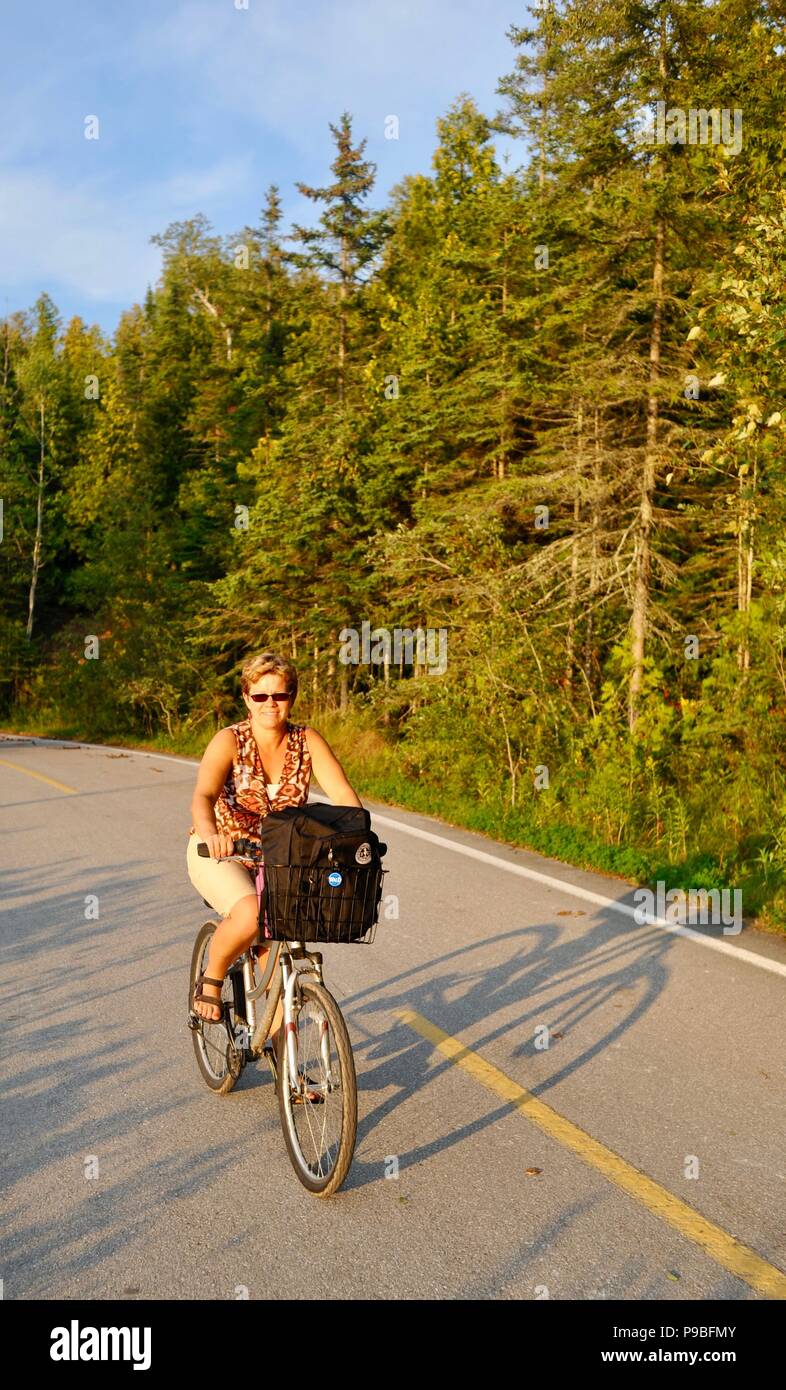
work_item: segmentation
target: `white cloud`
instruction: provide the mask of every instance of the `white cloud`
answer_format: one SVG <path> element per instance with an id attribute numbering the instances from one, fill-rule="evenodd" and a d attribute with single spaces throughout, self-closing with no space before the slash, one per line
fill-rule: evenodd
<path id="1" fill-rule="evenodd" d="M 428 170 L 437 119 L 462 90 L 470 91 L 489 112 L 500 104 L 492 93 L 499 74 L 508 70 L 513 56 L 505 35 L 515 0 L 396 0 L 249 0 L 249 10 L 236 9 L 231 0 L 136 0 L 134 5 L 95 6 L 94 0 L 75 0 L 66 8 L 54 0 L 19 8 L 0 55 L 0 269 L 12 309 L 39 287 L 102 318 L 116 317 L 116 306 L 136 301 L 159 275 L 160 251 L 148 239 L 172 222 L 204 211 L 220 234 L 239 231 L 245 221 L 255 221 L 270 181 L 281 188 L 285 232 L 291 220 L 312 224 L 317 210 L 294 188 L 295 180 L 324 184 L 335 150 L 326 124 L 351 111 L 356 139 L 368 137 L 367 157 L 379 164 L 375 205 L 404 173 Z M 102 117 L 101 143 L 89 148 L 83 138 L 83 116 L 94 111 Z M 56 56 L 48 68 L 36 67 L 35 51 L 44 31 Z M 385 141 L 382 122 L 392 113 L 400 117 L 400 140 Z"/>
<path id="2" fill-rule="evenodd" d="M 294 150 L 313 152 L 316 130 L 327 140 L 326 120 L 336 121 L 344 108 L 368 122 L 373 112 L 381 136 L 385 115 L 427 111 L 430 124 L 462 90 L 471 89 L 484 52 L 506 62 L 512 54 L 503 33 L 507 22 L 495 21 L 473 0 L 453 0 L 450 6 L 414 0 L 344 0 L 295 6 L 290 3 L 249 0 L 249 10 L 237 10 L 228 2 L 217 7 L 214 0 L 186 0 L 138 36 L 132 61 L 141 70 L 188 74 L 197 121 L 201 110 L 235 113 L 282 135 Z M 407 121 L 403 122 L 401 140 L 407 141 Z"/>
<path id="3" fill-rule="evenodd" d="M 108 186 L 107 179 L 72 186 L 43 171 L 0 168 L 0 265 L 13 266 L 15 282 L 58 283 L 91 304 L 137 300 L 147 284 L 157 279 L 161 252 L 148 241 L 153 232 L 162 231 L 169 221 L 188 218 L 209 200 L 245 191 L 249 178 L 249 159 L 236 154 L 205 169 L 136 184 L 122 193 Z"/>

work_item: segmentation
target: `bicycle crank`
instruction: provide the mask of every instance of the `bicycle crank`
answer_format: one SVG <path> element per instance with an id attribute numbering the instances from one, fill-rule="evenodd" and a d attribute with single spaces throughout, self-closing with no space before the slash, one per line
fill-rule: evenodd
<path id="1" fill-rule="evenodd" d="M 238 1051 L 231 1038 L 227 1046 L 225 1055 L 228 1070 L 235 1079 L 239 1077 L 245 1063 L 245 1058 L 242 1051 Z"/>

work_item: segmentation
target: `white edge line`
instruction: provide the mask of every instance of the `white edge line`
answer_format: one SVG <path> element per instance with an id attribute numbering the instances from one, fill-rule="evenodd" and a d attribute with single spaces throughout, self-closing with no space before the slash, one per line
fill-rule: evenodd
<path id="1" fill-rule="evenodd" d="M 407 825 L 389 817 L 372 813 L 375 821 L 435 844 L 512 873 L 555 888 L 562 892 L 612 910 L 633 919 L 636 925 L 650 925 L 694 941 L 701 945 L 786 977 L 786 963 L 776 961 L 725 941 L 707 937 L 689 927 L 680 925 L 625 903 L 609 899 L 592 891 L 522 865 L 513 864 L 487 852 L 452 841 L 440 835 Z M 645 919 L 641 923 L 635 919 L 637 913 Z"/>
<path id="2" fill-rule="evenodd" d="M 786 978 L 786 963 L 776 961 L 727 942 L 708 937 L 688 927 L 677 924 L 624 903 L 607 898 L 592 891 L 522 865 L 514 864 L 488 852 L 456 842 L 445 837 L 399 821 L 391 817 L 373 812 L 373 821 L 511 873 L 554 888 L 564 893 L 606 908 L 633 919 L 636 925 L 651 925 L 675 935 L 691 940 L 704 947 L 732 957 Z M 98 745 L 65 740 L 56 741 L 71 746 L 127 753 L 133 756 L 156 758 L 164 762 L 195 766 L 199 760 L 133 749 L 118 749 L 111 745 Z M 328 798 L 317 795 L 312 800 L 326 802 Z M 47 744 L 50 740 L 36 738 L 37 743 Z M 645 918 L 643 922 L 636 921 L 637 912 Z M 5 741 L 0 737 L 0 746 Z"/>
<path id="3" fill-rule="evenodd" d="M 51 740 L 36 736 L 21 734 L 17 735 L 1 734 L 0 739 L 0 747 L 16 738 L 41 746 L 54 745 L 59 745 L 117 753 L 121 753 L 125 755 L 156 758 L 167 763 L 178 763 L 193 767 L 199 763 L 199 759 L 133 749 L 115 745 L 100 745 L 72 740 Z"/>

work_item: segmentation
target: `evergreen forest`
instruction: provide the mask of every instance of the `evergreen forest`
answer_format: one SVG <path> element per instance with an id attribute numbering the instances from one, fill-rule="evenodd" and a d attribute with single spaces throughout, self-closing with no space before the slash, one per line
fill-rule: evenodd
<path id="1" fill-rule="evenodd" d="M 744 916 L 786 931 L 786 4 L 763 0 L 541 0 L 524 27 L 513 26 L 494 111 L 461 92 L 437 124 L 430 173 L 405 176 L 384 200 L 351 112 L 336 110 L 322 187 L 292 182 L 314 208 L 311 226 L 284 225 L 281 187 L 249 191 L 250 225 L 218 233 L 200 212 L 158 231 L 161 279 L 121 315 L 112 339 L 77 316 L 65 323 L 48 294 L 0 319 L 0 722 L 8 730 L 200 753 L 216 729 L 241 717 L 238 672 L 250 653 L 270 648 L 296 661 L 301 683 L 294 716 L 325 733 L 361 795 L 428 813 L 565 861 L 668 887 L 742 889 Z"/>

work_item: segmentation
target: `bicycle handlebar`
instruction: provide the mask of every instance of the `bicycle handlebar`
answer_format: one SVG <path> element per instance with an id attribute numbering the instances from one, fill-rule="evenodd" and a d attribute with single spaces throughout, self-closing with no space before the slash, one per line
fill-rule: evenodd
<path id="1" fill-rule="evenodd" d="M 244 857 L 256 858 L 261 854 L 259 846 L 248 840 L 241 838 L 233 840 L 233 854 L 230 856 L 221 856 L 221 858 Z M 206 842 L 198 842 L 197 848 L 197 852 L 200 857 L 210 857 L 209 848 Z"/>
<path id="2" fill-rule="evenodd" d="M 262 863 L 260 847 L 247 839 L 239 838 L 233 841 L 233 855 L 220 857 L 224 859 L 237 857 L 257 859 Z M 198 842 L 197 852 L 200 857 L 210 857 L 208 845 L 204 842 Z M 384 856 L 387 852 L 388 846 L 380 841 L 379 846 L 379 855 Z"/>

